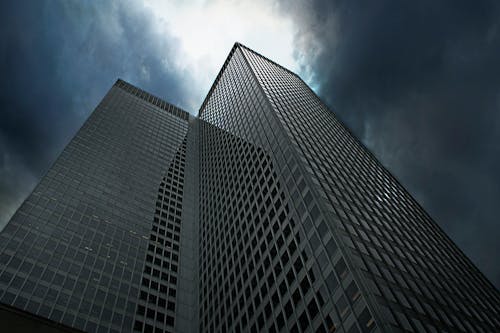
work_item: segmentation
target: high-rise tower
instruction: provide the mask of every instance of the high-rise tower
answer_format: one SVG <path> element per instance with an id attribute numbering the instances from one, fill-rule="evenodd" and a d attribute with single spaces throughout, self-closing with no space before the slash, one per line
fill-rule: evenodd
<path id="1" fill-rule="evenodd" d="M 176 307 L 189 308 L 196 302 L 192 279 L 181 278 L 188 270 L 190 278 L 194 273 L 194 266 L 189 264 L 194 256 L 195 241 L 191 241 L 193 216 L 192 198 L 183 198 L 183 187 L 193 187 L 184 176 L 194 178 L 192 162 L 186 162 L 186 148 L 192 145 L 189 123 L 194 118 L 184 111 L 122 81 L 118 80 L 9 222 L 0 235 L 0 301 L 5 304 L 77 329 L 90 332 L 132 332 L 134 320 L 167 329 L 192 323 L 191 318 L 177 314 Z M 5 327 L 8 318 L 9 331 L 13 331 L 21 321 L 33 321 L 36 326 L 40 318 L 11 313 L 10 308 L 2 308 L 0 326 Z M 186 241 L 181 244 L 180 237 L 187 232 Z M 152 268 L 160 255 L 161 248 L 161 263 Z"/>
<path id="2" fill-rule="evenodd" d="M 118 81 L 0 235 L 0 300 L 7 305 L 86 331 L 199 332 L 492 332 L 500 329 L 500 299 L 497 291 L 394 178 L 348 130 L 297 75 L 236 42 L 202 105 L 198 119 L 124 82 Z"/>
<path id="3" fill-rule="evenodd" d="M 201 131 L 201 170 L 212 170 L 207 176 L 202 172 L 200 230 L 200 322 L 202 330 L 222 330 L 226 324 L 228 330 L 323 331 L 368 332 L 372 330 L 431 332 L 443 331 L 484 332 L 498 330 L 500 326 L 500 308 L 498 292 L 451 241 L 398 182 L 349 131 L 298 76 L 246 47 L 236 43 L 200 110 L 201 119 L 228 133 L 215 135 L 210 131 Z M 216 173 L 229 173 L 236 178 L 224 178 Z M 218 164 L 203 165 L 205 160 L 214 161 Z M 225 180 L 211 183 L 204 178 Z"/>

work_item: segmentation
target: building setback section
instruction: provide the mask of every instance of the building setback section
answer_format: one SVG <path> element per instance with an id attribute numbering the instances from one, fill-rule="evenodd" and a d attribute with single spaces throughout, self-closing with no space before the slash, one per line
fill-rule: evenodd
<path id="1" fill-rule="evenodd" d="M 236 42 L 203 103 L 198 118 L 119 79 L 0 234 L 0 298 L 3 317 L 23 318 L 47 329 L 98 332 L 397 332 L 490 332 L 500 330 L 500 310 L 499 293 L 395 179 L 351 133 L 296 74 Z"/>

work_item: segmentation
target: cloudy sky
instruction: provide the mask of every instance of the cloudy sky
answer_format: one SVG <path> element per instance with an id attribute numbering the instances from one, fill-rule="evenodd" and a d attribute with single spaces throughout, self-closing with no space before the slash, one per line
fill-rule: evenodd
<path id="1" fill-rule="evenodd" d="M 489 278 L 496 286 L 500 288 L 500 220 L 500 3 L 496 1 L 297 1 L 292 5 L 287 1 L 117 1 L 26 1 L 0 2 L 0 228 L 4 225 L 117 78 L 122 78 L 195 114 L 234 42 L 239 41 L 298 73 L 407 188 L 446 232 Z"/>

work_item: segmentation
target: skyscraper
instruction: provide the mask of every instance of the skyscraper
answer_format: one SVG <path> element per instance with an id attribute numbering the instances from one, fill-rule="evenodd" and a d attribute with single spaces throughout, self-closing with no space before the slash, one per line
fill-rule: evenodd
<path id="1" fill-rule="evenodd" d="M 488 332 L 500 329 L 500 294 L 451 241 L 400 184 L 346 128 L 297 75 L 236 42 L 196 117 L 195 117 L 119 79 L 0 235 L 0 299 L 8 313 L 20 308 L 25 319 L 41 322 L 43 318 L 88 332 L 233 332 L 246 331 L 335 332 Z"/>
<path id="2" fill-rule="evenodd" d="M 179 327 L 191 324 L 192 305 L 197 301 L 193 292 L 195 266 L 189 262 L 193 260 L 195 242 L 191 241 L 194 215 L 190 210 L 193 198 L 183 198 L 183 187 L 192 188 L 190 181 L 194 179 L 192 159 L 186 160 L 186 148 L 193 144 L 189 128 L 192 117 L 188 113 L 122 81 L 118 80 L 19 209 L 0 235 L 0 302 L 87 332 L 123 332 L 132 331 L 135 316 L 149 319 L 153 311 L 157 326 L 173 328 L 174 320 Z M 162 261 L 152 269 L 153 265 L 161 248 Z M 159 231 L 164 233 L 160 246 L 160 239 L 155 236 Z M 177 307 L 187 310 L 176 316 Z M 181 236 L 187 241 L 182 245 L 179 241 Z M 16 322 L 11 320 L 8 324 L 14 327 Z M 169 199 L 161 200 L 167 192 Z M 10 315 L 5 308 L 2 314 Z M 185 175 L 191 178 L 185 181 Z"/>

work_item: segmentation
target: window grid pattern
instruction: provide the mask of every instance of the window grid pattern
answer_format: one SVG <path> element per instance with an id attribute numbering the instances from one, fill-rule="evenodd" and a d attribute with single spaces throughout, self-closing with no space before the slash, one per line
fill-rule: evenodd
<path id="1" fill-rule="evenodd" d="M 185 120 L 189 120 L 189 113 L 151 94 L 128 83 L 120 79 L 118 79 L 114 86 L 116 86 L 154 105 L 174 115 L 175 116 Z"/>
<path id="2" fill-rule="evenodd" d="M 173 332 L 176 306 L 177 283 L 179 267 L 179 249 L 184 189 L 184 176 L 186 161 L 186 139 L 184 139 L 159 187 L 155 213 L 144 265 L 135 322 L 133 331 L 149 333 Z"/>
<path id="3" fill-rule="evenodd" d="M 335 228 L 334 232 L 342 236 L 342 243 L 347 245 L 347 254 L 358 270 L 362 285 L 369 291 L 370 298 L 388 325 L 416 332 L 456 331 L 469 332 L 486 332 L 500 329 L 499 293 L 447 237 L 397 181 L 352 135 L 334 116 L 300 78 L 245 47 L 244 52 L 277 116 L 309 173 L 323 197 L 329 210 L 337 217 L 331 227 Z"/>
<path id="4" fill-rule="evenodd" d="M 236 46 L 231 53 L 231 60 L 226 62 L 200 112 L 202 119 L 234 135 L 236 140 L 243 140 L 260 147 L 271 160 L 282 192 L 276 191 L 290 212 L 283 215 L 282 227 L 275 226 L 278 231 L 288 227 L 298 248 L 298 254 L 305 267 L 303 271 L 293 272 L 293 261 L 283 263 L 280 259 L 280 252 L 271 254 L 266 251 L 273 247 L 273 237 L 279 238 L 279 234 L 274 235 L 265 218 L 270 216 L 266 211 L 265 200 L 258 201 L 257 212 L 264 208 L 263 215 L 247 216 L 249 206 L 255 205 L 256 197 L 246 196 L 247 204 L 243 202 L 235 208 L 231 205 L 218 207 L 219 211 L 239 208 L 232 220 L 222 222 L 210 217 L 208 205 L 221 202 L 220 198 L 202 201 L 201 205 L 208 215 L 200 215 L 200 231 L 201 247 L 206 246 L 202 237 L 219 235 L 233 224 L 246 224 L 248 229 L 264 236 L 262 243 L 252 246 L 252 233 L 245 238 L 234 237 L 242 247 L 254 248 L 258 258 L 269 258 L 269 266 L 259 266 L 259 262 L 251 261 L 240 267 L 240 271 L 252 267 L 257 273 L 256 286 L 245 285 L 244 280 L 251 284 L 251 279 L 233 277 L 234 263 L 224 270 L 225 260 L 221 261 L 221 269 L 217 268 L 213 277 L 202 275 L 212 266 L 201 254 L 200 261 L 200 285 L 210 279 L 210 287 L 221 290 L 220 295 L 206 294 L 200 289 L 200 315 L 201 331 L 217 331 L 222 328 L 225 320 L 235 323 L 230 330 L 241 330 L 260 331 L 259 317 L 270 331 L 304 331 L 371 332 L 376 325 L 342 256 L 334 239 L 326 231 L 325 222 L 305 181 L 297 160 L 287 144 L 285 135 L 280 133 L 267 102 L 242 55 L 241 50 Z M 260 160 L 251 156 L 223 157 L 230 148 L 223 140 L 208 139 L 207 134 L 202 132 L 201 187 L 208 186 L 207 179 L 213 179 L 211 193 L 218 187 L 223 195 L 226 188 L 238 194 L 238 188 L 245 188 L 247 181 L 233 184 L 220 184 L 217 176 L 206 174 L 206 170 L 216 170 L 229 168 L 218 176 L 243 173 L 241 168 L 232 169 L 224 165 L 224 161 L 249 159 Z M 203 165 L 214 154 L 222 164 L 216 167 Z M 220 238 L 218 244 L 230 244 L 236 232 L 230 231 L 228 239 Z M 229 311 L 228 306 L 237 307 L 237 319 Z M 236 284 L 236 294 L 229 295 L 225 288 L 232 288 Z M 238 251 L 237 247 L 226 249 L 229 255 Z M 222 258 L 221 254 L 216 252 L 212 258 Z M 302 276 L 308 275 L 308 280 L 302 284 Z M 226 200 L 235 201 L 233 193 Z M 300 284 L 305 287 L 304 293 L 300 293 Z M 212 153 L 204 153 L 204 149 L 212 149 Z M 276 264 L 284 269 L 274 270 Z M 214 231 L 207 223 L 215 224 Z M 249 222 L 254 218 L 254 226 Z M 217 210 L 212 208 L 214 215 Z"/>
<path id="5" fill-rule="evenodd" d="M 87 332 L 128 332 L 132 330 L 142 272 L 155 209 L 155 202 L 158 184 L 188 130 L 186 121 L 115 86 L 108 93 L 15 214 L 0 235 L 0 301 L 4 303 Z"/>
<path id="6" fill-rule="evenodd" d="M 283 204 L 284 195 L 269 157 L 264 151 L 236 137 L 205 124 L 201 130 L 207 146 L 202 148 L 203 171 L 202 180 L 202 211 L 200 271 L 201 276 L 200 291 L 202 330 L 235 331 L 249 330 L 256 332 L 264 329 L 272 312 L 263 311 L 262 303 L 275 307 L 280 304 L 278 293 L 283 296 L 290 287 L 299 290 L 298 282 L 294 282 L 298 274 L 303 278 L 303 291 L 307 292 L 310 287 L 310 282 L 304 269 L 304 259 L 298 250 L 299 235 L 292 235 L 293 222 L 283 226 L 289 212 L 289 206 Z M 294 314 L 292 306 L 285 317 L 281 316 L 277 320 L 277 328 L 285 328 L 285 321 Z M 275 277 L 281 278 L 281 291 L 275 282 Z M 300 291 L 296 291 L 301 299 Z M 275 300 L 273 305 L 272 300 L 273 295 Z M 288 281 L 283 278 L 286 274 Z M 296 315 L 292 320 L 297 321 Z M 263 276 L 267 272 L 267 279 Z"/>

